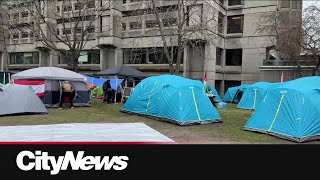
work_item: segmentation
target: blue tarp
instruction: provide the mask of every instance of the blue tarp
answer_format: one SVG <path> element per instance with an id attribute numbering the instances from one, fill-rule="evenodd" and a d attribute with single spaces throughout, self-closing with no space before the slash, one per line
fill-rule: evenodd
<path id="1" fill-rule="evenodd" d="M 245 130 L 257 131 L 278 136 L 279 137 L 299 142 L 316 139 L 320 138 L 320 90 L 320 77 L 305 77 L 283 83 L 279 86 L 270 90 L 261 102 L 257 105 L 256 110 L 247 122 L 244 127 Z"/>
<path id="2" fill-rule="evenodd" d="M 249 84 L 244 84 L 239 86 L 228 88 L 228 89 L 223 98 L 224 103 L 225 102 L 237 103 L 241 100 L 237 98 L 236 97 L 238 90 L 240 90 L 244 92 L 245 92 L 246 88 L 250 86 Z"/>
<path id="3" fill-rule="evenodd" d="M 163 75 L 159 76 L 154 76 L 145 79 L 138 84 L 129 98 L 124 105 L 122 111 L 132 113 L 140 114 L 158 118 L 181 125 L 196 124 L 200 124 L 214 122 L 220 122 L 221 118 L 215 108 L 210 101 L 203 89 L 203 83 L 199 81 L 187 79 L 179 76 L 169 75 Z"/>
<path id="4" fill-rule="evenodd" d="M 92 85 L 99 87 L 97 86 L 102 86 L 105 81 L 109 79 L 101 78 L 92 77 L 87 75 L 81 74 L 84 75 L 87 79 L 87 80 L 90 84 L 94 84 Z M 123 81 L 123 79 L 119 79 L 115 78 L 114 79 L 110 79 L 109 78 L 112 89 L 113 89 L 117 90 L 116 89 Z"/>
<path id="5" fill-rule="evenodd" d="M 260 103 L 268 91 L 280 85 L 281 83 L 260 82 L 259 82 L 258 82 L 249 86 L 244 93 L 240 101 L 237 106 L 237 108 L 244 109 L 255 109 L 257 105 L 258 104 Z"/>

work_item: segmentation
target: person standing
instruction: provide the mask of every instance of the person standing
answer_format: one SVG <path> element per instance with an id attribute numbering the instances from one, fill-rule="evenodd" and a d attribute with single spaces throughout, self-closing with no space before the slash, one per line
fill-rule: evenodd
<path id="1" fill-rule="evenodd" d="M 111 98 L 108 96 L 111 88 L 110 80 L 108 80 L 104 82 L 103 87 L 103 100 L 104 104 L 106 102 L 108 102 L 108 98 Z"/>
<path id="2" fill-rule="evenodd" d="M 70 108 L 72 109 L 74 108 L 73 104 L 72 100 L 73 102 L 74 94 L 75 90 L 74 89 L 71 85 L 69 81 L 64 81 L 61 87 L 62 94 L 61 97 L 59 105 L 59 109 L 62 109 L 62 106 L 64 102 L 65 98 L 69 98 L 70 104 Z"/>

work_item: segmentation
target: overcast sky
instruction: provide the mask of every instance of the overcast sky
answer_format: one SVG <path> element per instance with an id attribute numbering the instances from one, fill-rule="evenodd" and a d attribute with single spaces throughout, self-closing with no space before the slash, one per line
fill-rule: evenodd
<path id="1" fill-rule="evenodd" d="M 320 5 L 320 0 L 303 0 L 303 4 L 304 8 L 309 6 L 312 5 L 316 5 L 314 4 L 319 5 Z"/>

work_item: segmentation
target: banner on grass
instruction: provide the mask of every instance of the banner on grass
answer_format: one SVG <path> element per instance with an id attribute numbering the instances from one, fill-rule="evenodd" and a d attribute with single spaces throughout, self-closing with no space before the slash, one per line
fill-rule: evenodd
<path id="1" fill-rule="evenodd" d="M 33 91 L 40 97 L 44 96 L 45 92 L 45 81 L 43 80 L 14 80 L 14 84 L 21 86 L 24 86 L 32 88 Z"/>

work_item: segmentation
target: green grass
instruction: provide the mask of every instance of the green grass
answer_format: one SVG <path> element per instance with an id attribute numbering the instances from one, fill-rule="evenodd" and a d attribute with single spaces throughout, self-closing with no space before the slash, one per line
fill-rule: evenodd
<path id="1" fill-rule="evenodd" d="M 290 142 L 283 140 L 264 134 L 240 130 L 254 111 L 237 109 L 235 104 L 228 104 L 227 109 L 219 110 L 219 113 L 224 123 L 216 123 L 204 125 L 181 126 L 146 118 L 139 116 L 131 115 L 120 112 L 121 106 L 120 104 L 114 105 L 103 104 L 100 100 L 95 100 L 90 108 L 84 108 L 66 109 L 60 110 L 53 108 L 48 108 L 49 114 L 47 115 L 21 116 L 16 116 L 0 117 L 0 125 L 19 125 L 42 124 L 76 123 L 96 123 L 100 122 L 107 123 L 123 123 L 142 122 L 177 142 L 196 143 L 225 143 L 229 144 L 240 143 L 290 143 Z"/>

